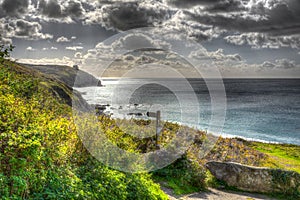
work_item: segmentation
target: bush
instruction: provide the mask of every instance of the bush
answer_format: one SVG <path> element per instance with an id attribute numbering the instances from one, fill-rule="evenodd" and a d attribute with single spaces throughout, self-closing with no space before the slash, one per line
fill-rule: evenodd
<path id="1" fill-rule="evenodd" d="M 186 154 L 182 156 L 182 157 L 172 164 L 162 169 L 158 170 L 153 173 L 155 177 L 158 181 L 167 182 L 166 186 L 171 188 L 174 189 L 175 194 L 186 194 L 194 192 L 197 192 L 205 189 L 206 187 L 205 178 L 206 180 L 206 170 L 200 165 L 195 161 L 189 159 Z"/>
<path id="2" fill-rule="evenodd" d="M 10 57 L 10 53 L 13 51 L 14 47 L 13 45 L 6 46 L 1 44 L 0 47 L 0 63 L 3 63 L 5 59 L 9 58 Z"/>

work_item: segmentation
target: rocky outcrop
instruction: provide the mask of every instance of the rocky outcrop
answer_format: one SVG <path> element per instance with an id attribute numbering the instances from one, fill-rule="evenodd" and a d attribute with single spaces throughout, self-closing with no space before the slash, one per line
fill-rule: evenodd
<path id="1" fill-rule="evenodd" d="M 290 171 L 286 171 L 278 169 L 265 168 L 253 167 L 231 162 L 226 163 L 224 162 L 216 162 L 212 161 L 207 163 L 206 166 L 213 175 L 219 180 L 226 182 L 228 186 L 232 186 L 245 191 L 265 193 L 273 193 L 296 194 L 300 194 L 300 175 L 296 172 Z"/>
<path id="2" fill-rule="evenodd" d="M 55 96 L 62 100 L 62 101 L 70 106 L 72 106 L 72 101 L 76 102 L 76 105 L 80 105 L 79 108 L 84 108 L 89 107 L 89 106 L 86 101 L 82 98 L 81 94 L 75 90 L 70 86 L 71 84 L 71 79 L 66 79 L 63 77 L 68 75 L 63 71 L 61 72 L 66 74 L 65 75 L 58 78 L 49 72 L 50 73 L 45 73 L 41 71 L 29 66 L 28 64 L 24 65 L 19 64 L 15 63 L 13 68 L 15 72 L 27 74 L 33 77 L 38 78 L 39 83 L 39 87 L 49 91 Z M 71 71 L 70 77 L 73 77 L 72 73 Z M 94 80 L 96 81 L 95 77 Z"/>

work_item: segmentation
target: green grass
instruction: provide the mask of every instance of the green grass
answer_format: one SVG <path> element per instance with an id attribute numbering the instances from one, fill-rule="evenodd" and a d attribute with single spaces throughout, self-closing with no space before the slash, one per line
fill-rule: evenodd
<path id="1" fill-rule="evenodd" d="M 179 180 L 175 178 L 172 179 L 172 177 L 169 181 L 168 179 L 168 186 L 173 189 L 173 190 L 176 195 L 189 194 L 196 192 L 199 192 L 199 188 L 198 188 L 194 186 L 183 184 L 182 181 Z"/>
<path id="2" fill-rule="evenodd" d="M 174 194 L 177 195 L 191 194 L 192 193 L 199 192 L 204 189 L 201 189 L 201 190 L 197 187 L 193 186 L 189 184 L 184 184 L 183 181 L 176 177 L 167 177 L 153 176 L 154 181 L 158 183 L 164 187 L 172 189 Z"/>
<path id="3" fill-rule="evenodd" d="M 295 171 L 299 173 L 300 173 L 300 146 L 287 144 L 272 144 L 266 143 L 252 142 L 248 144 L 248 145 L 253 148 L 268 155 L 269 156 L 263 164 L 263 166 L 267 167 L 278 168 Z"/>

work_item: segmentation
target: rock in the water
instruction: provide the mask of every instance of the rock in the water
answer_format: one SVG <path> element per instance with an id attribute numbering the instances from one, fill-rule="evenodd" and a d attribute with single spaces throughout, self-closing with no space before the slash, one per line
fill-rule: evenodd
<path id="1" fill-rule="evenodd" d="M 296 172 L 290 171 L 286 171 L 278 169 L 265 168 L 253 167 L 231 162 L 226 163 L 224 162 L 217 162 L 213 161 L 207 163 L 206 166 L 213 175 L 218 179 L 227 183 L 227 185 L 235 187 L 241 190 L 253 192 L 270 193 L 280 193 L 291 194 L 300 193 L 300 175 Z"/>

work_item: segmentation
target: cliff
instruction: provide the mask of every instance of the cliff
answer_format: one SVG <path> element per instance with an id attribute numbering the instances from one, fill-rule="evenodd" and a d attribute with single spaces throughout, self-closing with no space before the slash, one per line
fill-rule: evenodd
<path id="1" fill-rule="evenodd" d="M 86 72 L 72 67 L 60 65 L 41 65 L 23 64 L 19 64 L 26 67 L 32 69 L 36 70 L 44 74 L 46 74 L 55 78 L 63 82 L 70 87 L 82 87 L 97 86 L 101 86 L 101 81 L 90 74 Z M 76 84 L 75 82 L 76 79 Z"/>
<path id="2" fill-rule="evenodd" d="M 35 66 L 31 65 L 19 64 L 11 62 L 6 63 L 11 66 L 11 70 L 17 73 L 26 75 L 29 77 L 36 77 L 39 81 L 39 86 L 51 92 L 55 96 L 61 99 L 62 101 L 72 107 L 72 99 L 79 102 L 81 105 L 85 106 L 87 105 L 86 101 L 82 98 L 81 94 L 72 88 L 72 81 L 75 80 L 76 74 L 75 70 L 69 67 L 57 66 L 53 68 L 50 66 Z M 79 73 L 84 77 L 86 77 L 86 79 L 91 81 L 87 83 L 92 83 L 93 80 L 95 84 L 95 82 L 99 80 L 84 72 L 80 71 Z M 59 72 L 60 67 L 62 67 L 63 71 L 60 75 Z M 80 85 L 83 86 L 84 84 Z"/>

